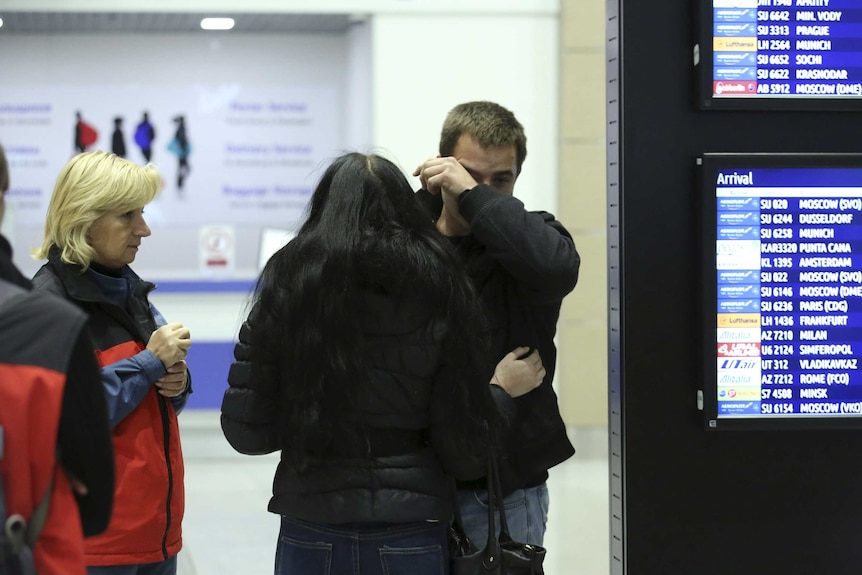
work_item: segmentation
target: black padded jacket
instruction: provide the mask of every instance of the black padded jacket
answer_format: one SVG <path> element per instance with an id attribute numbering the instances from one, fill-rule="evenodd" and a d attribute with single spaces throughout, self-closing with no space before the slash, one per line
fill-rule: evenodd
<path id="1" fill-rule="evenodd" d="M 363 291 L 351 294 L 351 313 L 358 314 L 354 325 L 362 325 L 367 380 L 357 382 L 357 394 L 351 412 L 344 415 L 374 429 L 374 437 L 396 439 L 388 442 L 414 446 L 363 459 L 340 460 L 336 458 L 321 460 L 301 472 L 281 460 L 276 473 L 269 511 L 321 524 L 362 523 L 400 523 L 428 520 L 449 520 L 452 515 L 450 475 L 462 480 L 480 477 L 486 468 L 479 443 L 471 438 L 455 437 L 450 418 L 463 416 L 460 406 L 452 405 L 439 382 L 452 375 L 443 352 L 446 324 L 434 315 L 426 301 L 418 297 L 396 297 L 377 292 Z M 222 429 L 231 446 L 243 454 L 263 454 L 281 450 L 277 383 L 255 379 L 249 359 L 256 338 L 255 326 L 258 309 L 254 308 L 241 328 L 222 406 Z M 311 358 L 307 361 L 325 361 L 325 358 Z M 476 382 L 487 389 L 487 382 Z"/>

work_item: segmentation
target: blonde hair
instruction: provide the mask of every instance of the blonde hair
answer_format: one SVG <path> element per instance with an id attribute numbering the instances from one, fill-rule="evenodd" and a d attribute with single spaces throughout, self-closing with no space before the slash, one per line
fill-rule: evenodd
<path id="1" fill-rule="evenodd" d="M 153 163 L 142 166 L 111 153 L 98 151 L 78 154 L 65 165 L 58 176 L 49 205 L 45 223 L 43 244 L 40 248 L 33 250 L 33 258 L 46 259 L 52 247 L 56 246 L 60 251 L 61 261 L 79 265 L 86 271 L 96 254 L 88 240 L 88 233 L 93 223 L 103 215 L 112 212 L 124 212 L 141 208 L 153 200 L 164 184 Z"/>

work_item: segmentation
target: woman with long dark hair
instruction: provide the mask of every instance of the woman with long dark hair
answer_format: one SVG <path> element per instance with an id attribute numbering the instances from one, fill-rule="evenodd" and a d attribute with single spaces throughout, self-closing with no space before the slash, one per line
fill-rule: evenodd
<path id="1" fill-rule="evenodd" d="M 393 163 L 379 156 L 350 153 L 336 159 L 326 170 L 310 201 L 307 219 L 296 237 L 270 258 L 260 278 L 252 310 L 240 333 L 222 407 L 222 428 L 234 449 L 247 454 L 282 453 L 268 510 L 283 516 L 276 558 L 276 574 L 383 573 L 438 574 L 448 572 L 447 528 L 453 512 L 451 478 L 474 479 L 483 476 L 495 410 L 488 384 L 492 374 L 483 372 L 486 350 L 477 338 L 483 319 L 473 291 L 450 245 L 420 208 L 404 175 Z"/>

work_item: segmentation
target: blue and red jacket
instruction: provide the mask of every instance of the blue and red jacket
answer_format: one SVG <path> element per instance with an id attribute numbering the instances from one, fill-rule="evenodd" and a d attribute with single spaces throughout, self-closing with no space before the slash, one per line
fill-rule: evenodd
<path id="1" fill-rule="evenodd" d="M 107 532 L 86 540 L 86 562 L 91 566 L 138 564 L 158 562 L 178 554 L 182 546 L 181 524 L 184 512 L 184 469 L 177 417 L 187 399 L 187 393 L 169 400 L 160 395 L 153 383 L 166 374 L 166 367 L 145 347 L 151 335 L 164 320 L 148 301 L 148 294 L 156 286 L 142 280 L 126 265 L 118 278 L 100 278 L 90 271 L 82 274 L 79 266 L 62 262 L 55 247 L 49 255 L 49 260 L 33 278 L 34 289 L 50 292 L 75 302 L 87 313 L 107 399 L 109 420 L 113 430 L 116 482 L 113 513 Z M 106 290 L 104 282 L 110 280 L 112 290 L 118 284 L 127 290 L 127 306 L 117 305 L 117 294 Z"/>

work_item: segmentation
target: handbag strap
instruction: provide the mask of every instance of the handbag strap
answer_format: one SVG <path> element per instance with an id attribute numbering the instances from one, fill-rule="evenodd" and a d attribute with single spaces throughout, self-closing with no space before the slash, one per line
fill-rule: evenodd
<path id="1" fill-rule="evenodd" d="M 450 485 L 451 495 L 453 503 L 454 517 L 454 523 L 459 526 L 463 526 L 462 513 L 461 515 L 460 502 L 455 478 L 451 476 L 450 481 Z"/>
<path id="2" fill-rule="evenodd" d="M 489 458 L 490 465 L 489 484 L 489 500 L 490 498 L 490 486 L 492 482 L 494 487 L 496 504 L 499 510 L 501 528 L 499 538 L 499 542 L 505 542 L 512 541 L 509 531 L 508 526 L 505 509 L 503 502 L 503 491 L 502 491 L 498 465 L 496 456 L 493 453 Z"/>
<path id="3" fill-rule="evenodd" d="M 487 482 L 488 504 L 488 538 L 485 550 L 485 555 L 483 559 L 484 567 L 489 571 L 495 568 L 500 563 L 501 557 L 500 543 L 496 535 L 496 525 L 494 515 L 494 510 L 496 506 L 500 507 L 502 512 L 502 503 L 498 498 L 496 491 L 495 482 L 492 476 L 496 467 L 495 457 L 492 451 L 489 455 L 487 461 Z"/>

